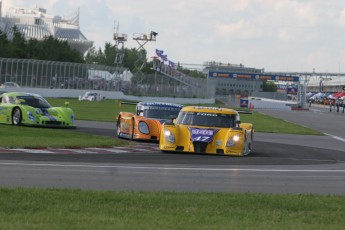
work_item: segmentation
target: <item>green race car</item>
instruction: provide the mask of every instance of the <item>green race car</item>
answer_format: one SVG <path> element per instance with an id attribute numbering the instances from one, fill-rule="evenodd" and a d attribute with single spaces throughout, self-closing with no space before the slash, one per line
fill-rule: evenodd
<path id="1" fill-rule="evenodd" d="M 38 126 L 53 127 L 58 127 L 75 128 L 74 123 L 74 113 L 72 109 L 67 107 L 52 107 L 42 96 L 35 94 L 31 93 L 15 92 L 0 93 L 0 123 L 16 125 Z"/>

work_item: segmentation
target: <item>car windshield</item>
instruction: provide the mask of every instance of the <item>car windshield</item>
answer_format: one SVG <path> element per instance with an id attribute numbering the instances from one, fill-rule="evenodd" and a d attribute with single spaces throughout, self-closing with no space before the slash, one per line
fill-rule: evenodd
<path id="1" fill-rule="evenodd" d="M 17 96 L 17 99 L 20 100 L 22 105 L 26 105 L 31 106 L 37 108 L 50 108 L 51 106 L 44 98 L 36 96 L 31 96 L 24 95 L 26 96 Z"/>
<path id="2" fill-rule="evenodd" d="M 164 110 L 162 109 L 147 109 L 143 111 L 143 116 L 148 117 L 146 118 L 164 119 L 174 119 L 178 116 L 179 110 L 179 109 L 172 108 L 170 109 L 165 108 Z"/>
<path id="3" fill-rule="evenodd" d="M 219 127 L 224 128 L 235 127 L 236 115 L 237 114 L 224 114 L 214 113 L 194 112 L 181 112 L 178 117 L 176 123 L 176 124 L 191 125 L 199 126 L 214 127 Z"/>

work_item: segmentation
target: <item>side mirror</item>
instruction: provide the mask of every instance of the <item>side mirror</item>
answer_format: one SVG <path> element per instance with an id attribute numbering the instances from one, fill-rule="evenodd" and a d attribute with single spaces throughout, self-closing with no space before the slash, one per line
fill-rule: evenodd
<path id="1" fill-rule="evenodd" d="M 69 102 L 66 101 L 65 103 L 65 107 L 69 107 Z"/>
<path id="2" fill-rule="evenodd" d="M 236 127 L 239 127 L 241 122 L 240 120 L 236 120 L 235 123 L 236 123 Z"/>
<path id="3" fill-rule="evenodd" d="M 135 115 L 142 116 L 143 114 L 143 110 L 137 110 L 137 114 Z"/>

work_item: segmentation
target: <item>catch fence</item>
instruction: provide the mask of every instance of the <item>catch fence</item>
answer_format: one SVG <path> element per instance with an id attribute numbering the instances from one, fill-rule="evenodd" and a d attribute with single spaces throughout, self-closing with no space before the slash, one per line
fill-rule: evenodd
<path id="1" fill-rule="evenodd" d="M 129 95 L 144 96 L 177 97 L 201 97 L 206 92 L 202 92 L 196 87 L 186 85 L 167 76 L 157 73 L 145 76 L 146 81 L 134 84 L 130 80 L 133 75 L 125 68 L 99 65 L 95 64 L 87 64 L 63 62 L 27 59 L 0 58 L 0 84 L 7 82 L 15 82 L 21 87 L 63 89 L 74 89 L 91 91 L 91 90 L 114 91 L 121 91 L 125 94 Z"/>

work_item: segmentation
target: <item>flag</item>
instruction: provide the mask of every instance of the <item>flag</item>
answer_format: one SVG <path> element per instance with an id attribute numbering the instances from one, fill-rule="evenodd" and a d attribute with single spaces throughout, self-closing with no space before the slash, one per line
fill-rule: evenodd
<path id="1" fill-rule="evenodd" d="M 169 66 L 170 66 L 174 68 L 176 68 L 176 64 L 173 62 L 169 60 L 169 62 L 168 60 Z"/>
<path id="2" fill-rule="evenodd" d="M 162 56 L 164 51 L 163 50 L 156 49 L 156 53 L 160 58 L 161 56 L 161 54 Z"/>
<path id="3" fill-rule="evenodd" d="M 161 60 L 168 61 L 167 56 L 168 55 L 161 55 L 160 57 L 163 59 Z"/>

